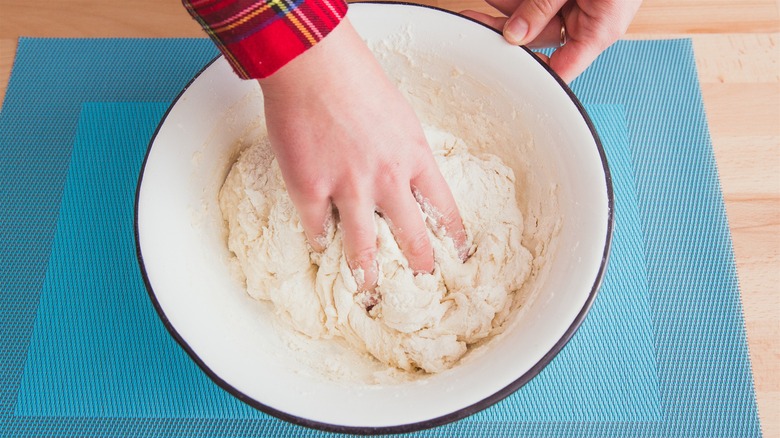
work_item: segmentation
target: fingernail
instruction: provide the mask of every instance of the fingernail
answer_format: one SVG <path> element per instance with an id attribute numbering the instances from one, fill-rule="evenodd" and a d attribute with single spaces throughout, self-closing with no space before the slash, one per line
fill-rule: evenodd
<path id="1" fill-rule="evenodd" d="M 503 33 L 504 36 L 507 41 L 515 45 L 523 44 L 528 31 L 528 23 L 521 18 L 517 17 L 507 21 L 504 28 Z"/>
<path id="2" fill-rule="evenodd" d="M 458 255 L 462 263 L 463 262 L 464 263 L 469 259 L 470 255 L 470 246 L 464 243 L 463 245 L 458 247 L 457 249 Z"/>
<path id="3" fill-rule="evenodd" d="M 363 290 L 366 282 L 365 275 L 365 270 L 361 267 L 355 267 L 350 269 L 357 285 L 358 290 Z"/>
<path id="4" fill-rule="evenodd" d="M 368 264 L 365 268 L 358 262 L 352 261 L 354 262 L 349 263 L 351 271 L 357 285 L 358 291 L 372 290 L 377 286 L 378 274 L 379 269 L 377 260 L 374 260 Z"/>
<path id="5" fill-rule="evenodd" d="M 323 233 L 323 234 L 317 236 L 312 239 L 311 238 L 307 239 L 308 244 L 314 252 L 321 253 L 327 248 L 328 242 L 327 235 Z"/>

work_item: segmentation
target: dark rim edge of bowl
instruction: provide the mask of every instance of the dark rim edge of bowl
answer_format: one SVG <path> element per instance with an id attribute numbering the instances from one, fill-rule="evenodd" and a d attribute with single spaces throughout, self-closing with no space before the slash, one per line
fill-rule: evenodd
<path id="1" fill-rule="evenodd" d="M 614 225 L 614 197 L 612 180 L 604 148 L 596 129 L 581 103 L 569 87 L 552 69 L 525 46 L 518 46 L 534 58 L 558 83 L 576 107 L 594 138 L 601 160 L 607 188 L 608 206 L 607 231 L 604 250 L 599 270 L 588 297 L 580 311 L 564 334 L 542 358 L 519 378 L 495 393 L 475 403 L 448 414 L 424 421 L 399 425 L 374 427 L 366 426 L 345 426 L 311 420 L 286 413 L 259 402 L 236 389 L 211 370 L 200 358 L 172 325 L 157 299 L 146 271 L 141 248 L 138 221 L 140 191 L 147 162 L 153 145 L 161 128 L 172 110 L 189 87 L 213 64 L 223 55 L 218 55 L 199 70 L 179 93 L 165 112 L 148 144 L 136 186 L 134 217 L 134 227 L 136 254 L 143 280 L 153 305 L 167 331 L 206 375 L 221 388 L 249 406 L 290 423 L 314 429 L 337 433 L 346 433 L 367 435 L 415 432 L 440 426 L 468 417 L 493 405 L 515 392 L 539 374 L 565 346 L 577 331 L 593 304 L 600 288 L 608 263 Z M 499 34 L 500 32 L 478 21 L 455 12 L 432 6 L 399 1 L 369 1 L 351 3 L 412 6 L 435 10 L 459 17 L 478 24 Z"/>

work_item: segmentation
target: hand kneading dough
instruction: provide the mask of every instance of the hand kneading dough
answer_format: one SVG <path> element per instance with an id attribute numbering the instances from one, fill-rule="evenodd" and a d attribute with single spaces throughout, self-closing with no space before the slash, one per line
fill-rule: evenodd
<path id="1" fill-rule="evenodd" d="M 297 213 L 286 191 L 280 171 L 265 138 L 244 151 L 229 173 L 220 193 L 220 206 L 228 226 L 228 247 L 235 255 L 245 276 L 247 292 L 255 299 L 271 301 L 279 315 L 299 331 L 313 338 L 343 337 L 355 349 L 368 352 L 380 361 L 403 370 L 437 372 L 447 369 L 466 353 L 468 346 L 490 336 L 508 318 L 516 293 L 530 272 L 531 256 L 521 244 L 523 220 L 515 198 L 515 179 L 512 171 L 491 154 L 475 158 L 456 137 L 433 129 L 425 129 L 440 168 L 456 199 L 471 243 L 472 256 L 462 264 L 453 243 L 435 224 L 435 213 L 424 207 L 420 210 L 430 227 L 429 235 L 434 248 L 436 264 L 433 274 L 413 275 L 384 218 L 374 215 L 379 247 L 378 253 L 380 302 L 368 311 L 357 291 L 357 284 L 343 255 L 341 233 L 338 224 L 329 227 L 326 250 L 321 254 L 310 251 Z"/>

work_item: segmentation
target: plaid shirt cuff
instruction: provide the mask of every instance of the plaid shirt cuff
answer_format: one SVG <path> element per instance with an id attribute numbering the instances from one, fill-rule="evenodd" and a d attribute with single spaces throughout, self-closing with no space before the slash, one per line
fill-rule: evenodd
<path id="1" fill-rule="evenodd" d="M 348 4 L 343 0 L 182 0 L 186 9 L 201 25 L 227 59 L 237 74 L 244 79 L 263 78 L 272 74 L 288 62 L 314 45 L 334 29 L 346 14 Z"/>

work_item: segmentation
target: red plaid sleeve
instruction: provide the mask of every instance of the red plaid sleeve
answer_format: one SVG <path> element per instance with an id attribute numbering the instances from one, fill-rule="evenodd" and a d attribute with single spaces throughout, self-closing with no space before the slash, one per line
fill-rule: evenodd
<path id="1" fill-rule="evenodd" d="M 225 56 L 239 76 L 245 79 L 267 77 L 294 58 L 321 40 L 339 23 L 346 13 L 348 4 L 343 0 L 182 0 L 185 7 L 200 24 Z"/>

